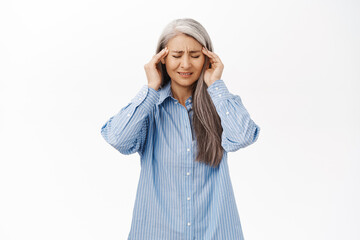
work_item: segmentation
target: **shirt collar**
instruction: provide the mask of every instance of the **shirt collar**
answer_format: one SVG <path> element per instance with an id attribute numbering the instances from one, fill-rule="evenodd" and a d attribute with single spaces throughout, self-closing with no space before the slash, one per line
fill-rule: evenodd
<path id="1" fill-rule="evenodd" d="M 173 97 L 171 89 L 171 81 L 168 81 L 161 89 L 160 87 L 159 94 L 160 92 L 159 100 L 157 104 L 160 105 L 165 99 L 169 97 Z"/>
<path id="2" fill-rule="evenodd" d="M 173 96 L 171 89 L 171 80 L 167 82 L 163 87 L 159 89 L 159 94 L 160 94 L 158 103 L 156 104 L 158 105 L 162 104 L 163 101 L 169 97 L 173 98 L 173 100 L 177 101 Z M 187 102 L 192 99 L 192 96 L 190 96 L 187 100 Z"/>

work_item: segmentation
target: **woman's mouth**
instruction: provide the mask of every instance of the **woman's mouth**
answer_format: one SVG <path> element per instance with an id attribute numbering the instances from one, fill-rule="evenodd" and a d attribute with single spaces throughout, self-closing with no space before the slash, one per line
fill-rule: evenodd
<path id="1" fill-rule="evenodd" d="M 192 74 L 192 72 L 178 72 L 180 76 L 185 77 L 183 78 L 187 78 L 191 76 Z"/>

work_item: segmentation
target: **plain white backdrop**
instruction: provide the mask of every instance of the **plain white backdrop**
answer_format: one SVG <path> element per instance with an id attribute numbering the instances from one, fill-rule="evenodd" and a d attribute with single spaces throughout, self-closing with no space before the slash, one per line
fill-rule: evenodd
<path id="1" fill-rule="evenodd" d="M 76 0 L 54 1 L 5 1 L 0 4 L 0 240 L 44 239 L 59 240 L 68 239 L 81 240 L 126 239 L 129 233 L 140 169 L 139 155 L 122 155 L 104 141 L 100 133 L 101 126 L 130 101 L 147 81 L 143 66 L 153 57 L 159 35 L 166 24 L 176 18 L 190 17 L 200 22 L 207 30 L 213 42 L 214 50 L 224 63 L 223 79 L 231 92 L 239 95 L 252 118 L 262 129 L 257 143 L 229 154 L 229 168 L 244 234 L 246 240 L 320 240 L 360 240 L 360 43 L 360 2 L 355 0 L 273 1 L 123 1 Z"/>

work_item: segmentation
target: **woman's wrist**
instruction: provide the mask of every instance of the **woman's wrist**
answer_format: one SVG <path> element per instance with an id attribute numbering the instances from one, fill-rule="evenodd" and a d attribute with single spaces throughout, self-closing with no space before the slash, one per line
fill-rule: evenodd
<path id="1" fill-rule="evenodd" d="M 152 85 L 153 84 L 148 84 L 148 87 L 151 88 L 152 88 L 157 91 L 158 90 L 160 86 Z"/>

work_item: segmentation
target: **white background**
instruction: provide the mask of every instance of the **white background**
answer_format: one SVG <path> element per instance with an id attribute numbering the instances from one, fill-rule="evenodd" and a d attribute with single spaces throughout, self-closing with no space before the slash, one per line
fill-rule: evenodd
<path id="1" fill-rule="evenodd" d="M 140 169 L 139 155 L 122 155 L 104 141 L 100 133 L 101 126 L 131 100 L 147 81 L 143 67 L 153 56 L 159 35 L 166 24 L 176 18 L 190 17 L 200 22 L 207 30 L 214 44 L 214 52 L 218 54 L 225 66 L 222 78 L 232 93 L 240 95 L 253 120 L 262 128 L 257 143 L 229 155 L 230 172 L 245 239 L 250 240 L 274 239 L 279 240 L 320 240 L 360 240 L 360 125 L 360 2 L 355 0 L 263 1 L 97 1 L 74 0 L 56 1 L 5 1 L 0 4 L 0 240 L 41 239 L 47 240 L 80 239 L 126 239 L 129 233 Z"/>

